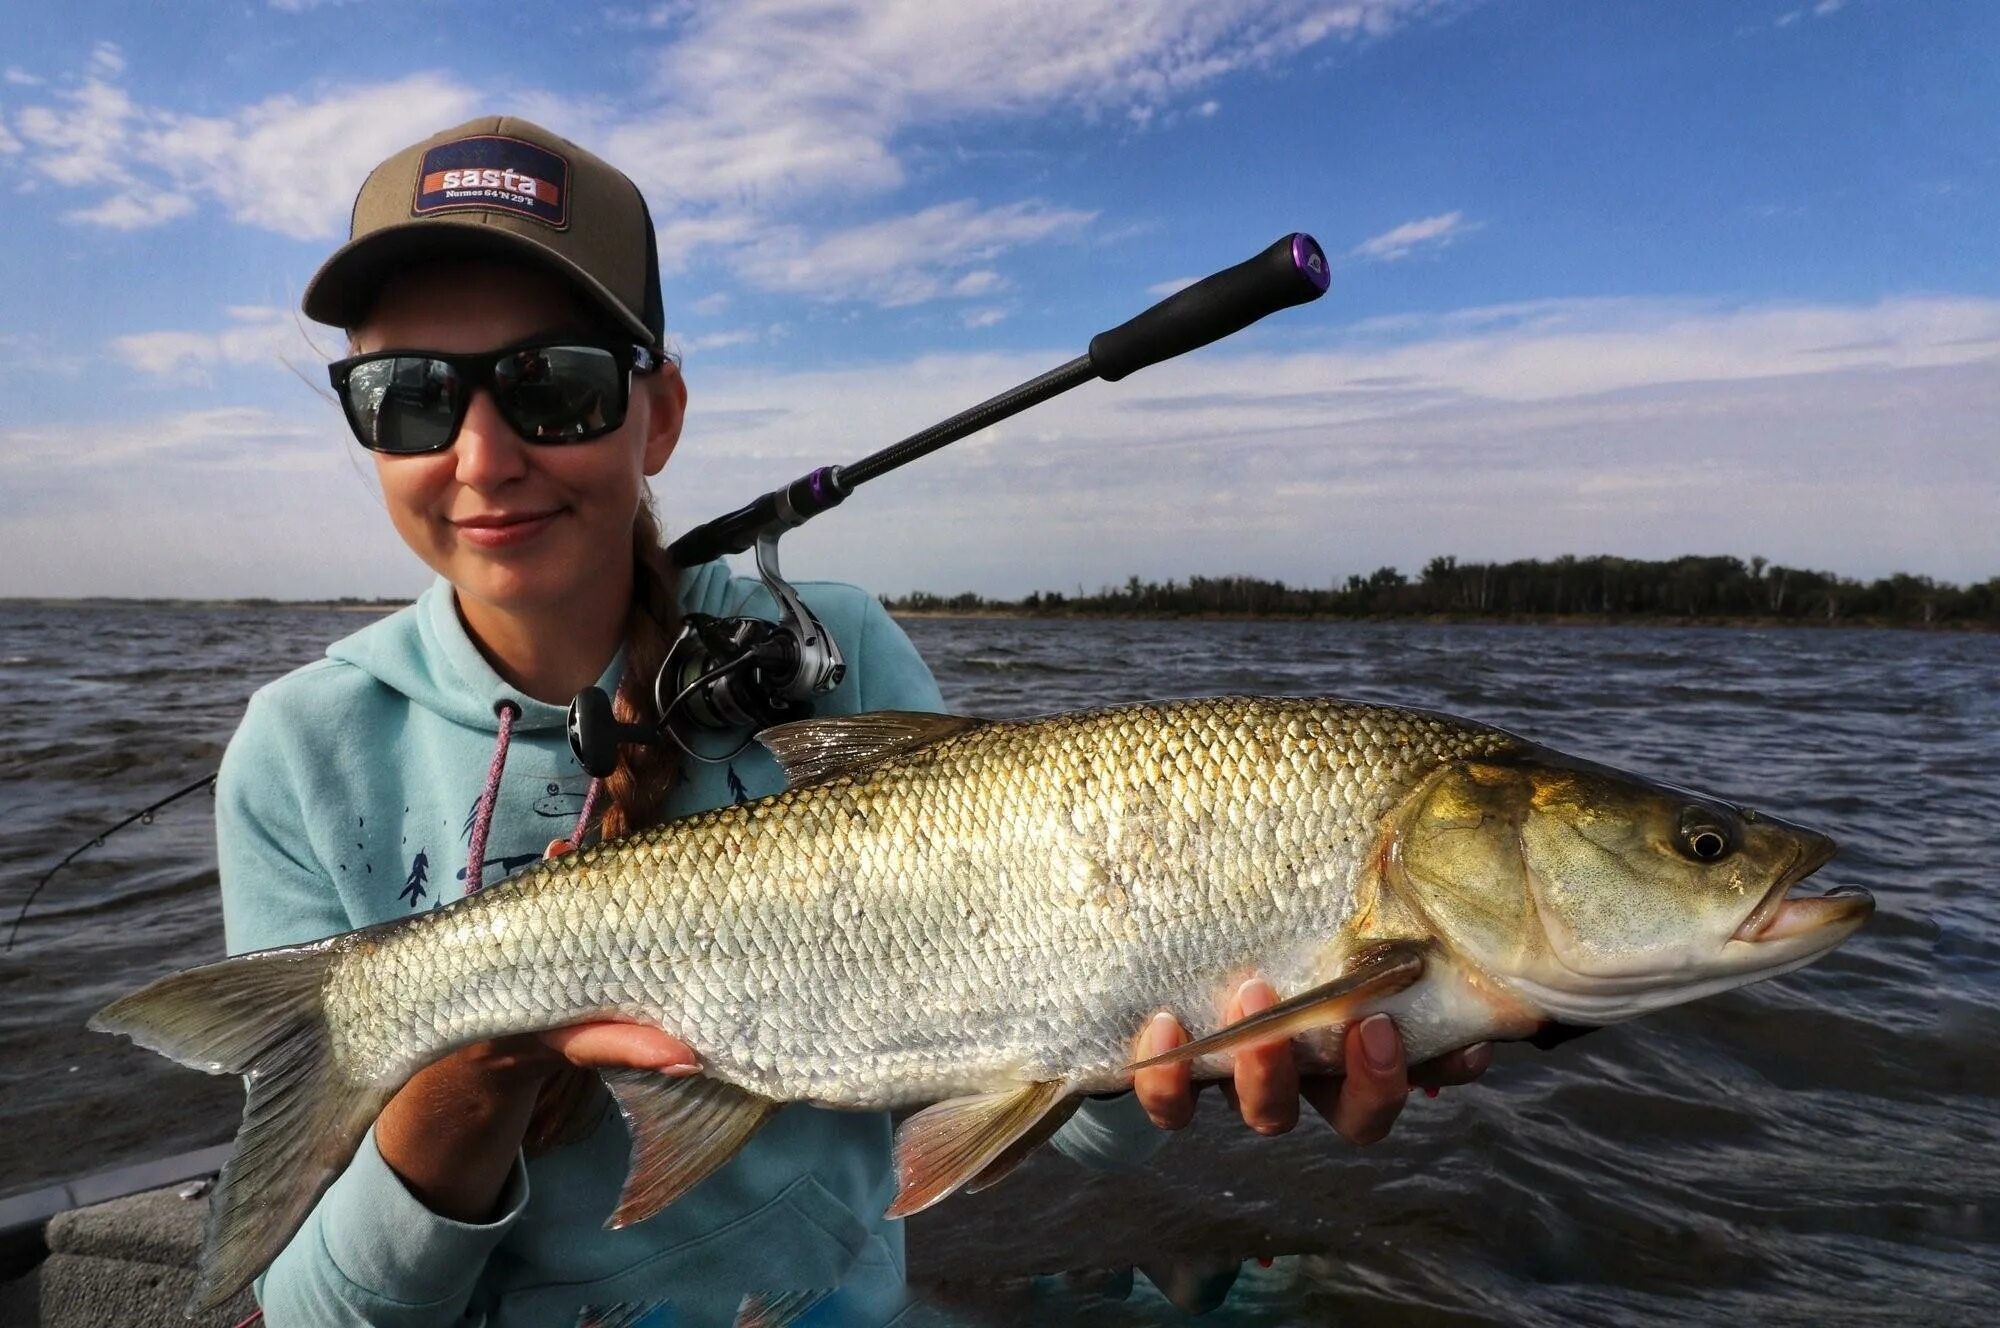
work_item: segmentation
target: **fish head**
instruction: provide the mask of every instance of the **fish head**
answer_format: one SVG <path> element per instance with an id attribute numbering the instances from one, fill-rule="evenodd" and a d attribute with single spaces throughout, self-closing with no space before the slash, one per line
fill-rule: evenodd
<path id="1" fill-rule="evenodd" d="M 1866 891 L 1838 891 L 1819 898 L 1794 898 L 1791 889 L 1834 856 L 1836 843 L 1820 832 L 1717 799 L 1537 748 L 1513 757 L 1459 762 L 1444 768 L 1414 800 L 1398 829 L 1392 854 L 1401 891 L 1449 944 L 1551 1019 L 1578 1025 L 1607 1024 L 1789 971 L 1826 954 L 1860 927 L 1874 907 Z"/>

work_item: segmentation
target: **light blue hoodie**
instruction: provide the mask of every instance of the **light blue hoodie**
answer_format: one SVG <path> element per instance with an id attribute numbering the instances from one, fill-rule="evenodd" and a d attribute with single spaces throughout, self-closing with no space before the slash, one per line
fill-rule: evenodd
<path id="1" fill-rule="evenodd" d="M 743 1292 L 842 1287 L 810 1315 L 810 1324 L 875 1325 L 894 1319 L 904 1303 L 902 1224 L 880 1218 L 894 1191 L 888 1115 L 791 1106 L 776 1114 L 736 1159 L 656 1217 L 621 1231 L 602 1230 L 626 1171 L 628 1135 L 615 1112 L 586 1140 L 517 1162 L 490 1222 L 472 1225 L 437 1216 L 411 1196 L 368 1138 L 258 1285 L 271 1328 L 360 1324 L 412 1328 L 485 1322 L 493 1328 L 574 1324 L 579 1305 L 673 1299 L 672 1324 L 730 1323 Z M 498 702 L 519 706 L 486 852 L 486 884 L 539 859 L 549 841 L 570 834 L 590 782 L 567 748 L 564 710 L 518 694 L 497 675 L 465 633 L 449 583 L 439 581 L 414 604 L 336 643 L 318 660 L 258 690 L 226 753 L 217 792 L 218 845 L 228 948 L 233 953 L 307 941 L 462 897 L 472 817 L 495 751 Z M 815 713 L 942 709 L 935 682 L 904 634 L 870 596 L 850 586 L 809 582 L 798 589 L 844 650 L 848 672 Z M 1136 1165 L 1163 1140 L 1129 1098 L 1087 1103 L 1053 1141 L 1071 1157 L 1099 1166 Z M 727 765 L 686 768 L 666 804 L 674 816 L 780 791 L 784 779 L 773 758 L 755 744 Z M 777 616 L 768 590 L 714 563 L 682 576 L 683 608 L 718 615 Z M 613 690 L 623 661 L 612 660 L 600 683 Z"/>

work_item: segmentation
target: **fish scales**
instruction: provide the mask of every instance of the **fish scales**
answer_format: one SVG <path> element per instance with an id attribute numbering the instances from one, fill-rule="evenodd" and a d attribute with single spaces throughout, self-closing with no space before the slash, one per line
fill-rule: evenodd
<path id="1" fill-rule="evenodd" d="M 271 1262 L 409 1074 L 464 1043 L 611 1016 L 657 1025 L 693 1046 L 703 1065 L 692 1079 L 605 1070 L 634 1142 L 633 1167 L 610 1224 L 641 1222 L 727 1162 L 781 1101 L 867 1109 L 932 1103 L 897 1129 L 895 1218 L 1003 1173 L 1062 1124 L 1077 1095 L 1128 1085 L 1135 1032 L 1156 1009 L 1173 1011 L 1195 1040 L 1163 1055 L 1205 1078 L 1229 1074 L 1234 1047 L 1289 1036 L 1302 1068 L 1338 1067 L 1345 1027 L 1376 1011 L 1393 1018 L 1413 1062 L 1488 1038 L 1545 1043 L 1787 972 L 1826 954 L 1865 922 L 1874 904 L 1864 890 L 1798 898 L 1791 889 L 1835 854 L 1831 838 L 1771 815 L 1647 780 L 1444 716 L 1328 700 L 1234 698 L 1131 706 L 1007 724 L 890 713 L 784 725 L 764 738 L 799 778 L 788 792 L 566 855 L 495 889 L 415 918 L 171 974 L 110 1005 L 92 1021 L 190 1065 L 246 1077 L 245 1120 L 218 1187 L 194 1306 L 217 1306 Z M 1260 972 L 1285 999 L 1223 1029 L 1229 991 Z"/>
<path id="2" fill-rule="evenodd" d="M 390 1080 L 469 1040 L 614 1014 L 655 1023 L 697 1048 L 708 1075 L 773 1098 L 863 1108 L 904 1105 L 1061 1077 L 1083 1091 L 1122 1086 L 1132 1037 L 1153 1009 L 1174 1009 L 1190 1027 L 1214 1027 L 1223 977 L 1258 969 L 1281 982 L 1323 973 L 1329 942 L 1354 914 L 1380 819 L 1442 762 L 1518 748 L 1511 735 L 1416 712 L 1321 701 L 1220 699 L 1125 707 L 976 728 L 919 752 L 754 803 L 708 812 L 538 867 L 469 903 L 356 945 L 330 971 L 326 999 L 337 1061 L 360 1081 Z"/>

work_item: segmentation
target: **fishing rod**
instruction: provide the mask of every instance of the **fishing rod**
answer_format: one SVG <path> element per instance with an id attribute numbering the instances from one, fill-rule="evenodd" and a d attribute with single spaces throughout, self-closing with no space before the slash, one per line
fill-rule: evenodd
<path id="1" fill-rule="evenodd" d="M 0 947 L 0 953 L 11 952 L 21 925 L 34 901 L 53 877 L 77 857 L 90 849 L 103 846 L 109 836 L 135 823 L 150 825 L 158 812 L 170 804 L 204 789 L 213 794 L 218 772 L 212 772 L 152 803 L 98 834 L 69 853 L 40 878 L 24 900 L 12 922 L 4 947 Z"/>
<path id="2" fill-rule="evenodd" d="M 739 754 L 762 728 L 811 715 L 813 699 L 837 687 L 846 670 L 838 645 L 779 570 L 778 541 L 785 532 L 842 503 L 858 486 L 1094 379 L 1110 382 L 1227 337 L 1272 313 L 1317 299 L 1327 291 L 1331 274 L 1323 251 L 1308 233 L 1286 235 L 1255 256 L 1194 283 L 1092 339 L 1085 354 L 846 466 L 823 466 L 677 538 L 666 552 L 683 569 L 755 547 L 758 572 L 780 608 L 779 620 L 689 613 L 653 684 L 657 726 L 621 723 L 602 688 L 586 688 L 570 704 L 567 725 L 571 750 L 587 772 L 601 780 L 616 770 L 619 746 L 672 742 L 694 760 L 718 764 Z M 36 883 L 13 921 L 4 950 L 9 951 L 32 902 L 55 875 L 81 854 L 132 823 L 149 823 L 160 809 L 216 782 L 212 773 L 139 811 L 70 852 Z M 748 730 L 742 740 L 723 756 L 696 750 L 681 727 L 699 730 Z"/>
<path id="3" fill-rule="evenodd" d="M 719 764 L 742 752 L 759 729 L 811 715 L 813 699 L 837 687 L 846 669 L 837 643 L 781 574 L 777 549 L 781 535 L 845 501 L 860 485 L 1096 378 L 1111 382 L 1226 337 L 1277 311 L 1317 299 L 1329 288 L 1330 272 L 1322 248 L 1302 231 L 1285 236 L 1254 257 L 1204 278 L 1091 340 L 1087 353 L 846 466 L 823 466 L 681 536 L 667 548 L 673 562 L 683 569 L 754 548 L 758 573 L 779 607 L 778 621 L 689 613 L 653 684 L 657 726 L 620 723 L 604 690 L 592 686 L 577 695 L 568 712 L 568 739 L 578 762 L 601 779 L 616 769 L 620 745 L 671 742 L 694 760 Z M 698 750 L 681 729 L 749 731 L 726 755 Z"/>

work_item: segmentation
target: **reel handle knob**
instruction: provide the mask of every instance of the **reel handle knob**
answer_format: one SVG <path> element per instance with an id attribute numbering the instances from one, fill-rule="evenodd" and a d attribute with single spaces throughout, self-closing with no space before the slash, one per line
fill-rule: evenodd
<path id="1" fill-rule="evenodd" d="M 620 723 L 613 713 L 611 698 L 601 688 L 592 686 L 578 693 L 568 708 L 566 728 L 570 747 L 579 764 L 594 778 L 607 778 L 617 769 L 620 746 L 626 744 L 649 745 L 658 741 L 657 733 L 647 727 Z"/>

